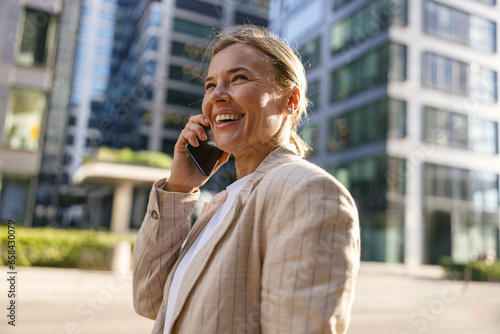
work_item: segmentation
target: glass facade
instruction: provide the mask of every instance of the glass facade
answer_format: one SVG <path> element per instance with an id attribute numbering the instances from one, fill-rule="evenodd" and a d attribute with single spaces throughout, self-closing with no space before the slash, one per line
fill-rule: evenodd
<path id="1" fill-rule="evenodd" d="M 403 25 L 407 25 L 407 0 L 394 1 L 388 0 L 377 0 L 375 1 L 369 1 L 366 6 L 363 6 L 358 10 L 344 19 L 338 21 L 333 24 L 330 29 L 330 49 L 333 54 L 340 51 L 345 48 L 350 48 L 367 40 L 379 34 L 393 23 Z"/>
<path id="2" fill-rule="evenodd" d="M 299 51 L 299 55 L 306 70 L 310 70 L 316 67 L 320 64 L 321 42 L 320 38 L 307 42 Z"/>
<path id="3" fill-rule="evenodd" d="M 2 142 L 4 147 L 15 150 L 33 151 L 37 151 L 39 146 L 39 136 L 43 118 L 46 107 L 46 95 L 42 92 L 34 90 L 19 88 L 12 89 L 5 120 L 4 131 L 4 137 Z"/>
<path id="4" fill-rule="evenodd" d="M 485 154 L 498 154 L 498 124 L 497 122 L 439 109 L 427 106 L 424 110 L 425 114 L 424 140 L 430 143 L 442 146 L 469 150 L 473 152 Z"/>
<path id="5" fill-rule="evenodd" d="M 337 151 L 363 144 L 374 142 L 381 140 L 385 140 L 389 137 L 404 137 L 406 134 L 406 102 L 404 101 L 389 99 L 385 99 L 361 107 L 355 110 L 351 110 L 340 116 L 333 117 L 330 122 L 328 146 L 329 151 Z"/>
<path id="6" fill-rule="evenodd" d="M 452 256 L 455 261 L 467 262 L 471 251 L 478 252 L 480 256 L 491 250 L 498 250 L 499 216 L 498 212 L 499 204 L 499 175 L 480 171 L 475 171 L 431 164 L 424 164 L 425 217 L 426 263 L 436 264 L 442 256 Z"/>
<path id="7" fill-rule="evenodd" d="M 201 111 L 201 103 L 203 99 L 203 94 L 195 94 L 177 90 L 173 89 L 168 89 L 166 96 L 166 103 L 169 104 L 176 105 L 189 108 L 195 108 Z"/>
<path id="8" fill-rule="evenodd" d="M 309 124 L 302 126 L 299 131 L 298 131 L 301 138 L 308 144 L 311 149 L 308 153 L 309 157 L 313 156 L 317 153 L 318 145 L 318 125 L 316 124 Z"/>
<path id="9" fill-rule="evenodd" d="M 284 21 L 281 35 L 288 41 L 291 43 L 301 38 L 321 24 L 324 18 L 323 0 L 313 0 L 302 3 L 300 10 L 292 11 L 285 23 Z"/>
<path id="10" fill-rule="evenodd" d="M 9 220 L 13 220 L 17 222 L 22 222 L 24 221 L 30 185 L 30 176 L 4 174 L 0 174 L 0 222 L 6 222 Z"/>
<path id="11" fill-rule="evenodd" d="M 201 72 L 200 67 L 194 67 L 190 65 L 179 66 L 175 65 L 170 65 L 169 77 L 170 79 L 200 86 L 203 86 L 204 78 Z"/>
<path id="12" fill-rule="evenodd" d="M 197 37 L 206 38 L 211 36 L 215 31 L 210 26 L 206 26 L 201 24 L 179 18 L 175 18 L 174 23 L 173 30 L 176 32 L 188 34 Z"/>
<path id="13" fill-rule="evenodd" d="M 330 168 L 329 171 L 342 183 L 349 189 L 358 207 L 360 220 L 362 249 L 361 259 L 367 261 L 402 262 L 404 251 L 404 197 L 405 193 L 406 165 L 405 160 L 386 156 L 376 156 L 350 162 L 346 164 Z M 393 200 L 387 200 L 389 194 Z"/>
<path id="14" fill-rule="evenodd" d="M 387 83 L 389 78 L 395 80 L 406 81 L 406 46 L 401 44 L 389 43 L 375 49 L 367 53 L 360 58 L 342 68 L 338 69 L 331 75 L 330 92 L 330 102 L 334 102 L 348 97 L 360 92 L 374 87 L 378 85 Z"/>
<path id="15" fill-rule="evenodd" d="M 422 57 L 423 59 L 423 86 L 442 91 L 448 93 L 469 96 L 481 102 L 497 102 L 497 72 L 475 65 L 470 65 L 464 62 L 453 59 L 428 52 L 424 52 Z"/>
<path id="16" fill-rule="evenodd" d="M 495 53 L 497 48 L 496 43 L 496 23 L 481 17 L 432 1 L 426 1 L 425 4 L 423 29 L 426 33 L 469 46 L 475 50 L 483 52 Z"/>
<path id="17" fill-rule="evenodd" d="M 184 42 L 172 41 L 171 48 L 171 55 L 182 57 L 189 60 L 201 61 L 204 53 L 205 49 L 202 45 L 198 45 L 191 42 Z"/>
<path id="18" fill-rule="evenodd" d="M 50 65 L 54 50 L 56 34 L 56 20 L 54 16 L 48 13 L 41 11 L 27 8 L 25 12 L 21 43 L 15 58 L 16 63 L 23 66 L 45 66 Z"/>

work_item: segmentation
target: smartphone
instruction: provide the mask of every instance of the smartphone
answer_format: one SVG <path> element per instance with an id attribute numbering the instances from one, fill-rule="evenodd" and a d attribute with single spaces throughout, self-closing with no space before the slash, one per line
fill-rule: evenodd
<path id="1" fill-rule="evenodd" d="M 204 127 L 207 139 L 204 141 L 198 139 L 199 145 L 198 147 L 194 147 L 188 142 L 186 145 L 186 150 L 189 155 L 192 159 L 202 174 L 206 177 L 210 176 L 214 168 L 222 155 L 223 151 L 219 149 L 216 145 L 214 137 L 212 131 L 210 127 Z"/>

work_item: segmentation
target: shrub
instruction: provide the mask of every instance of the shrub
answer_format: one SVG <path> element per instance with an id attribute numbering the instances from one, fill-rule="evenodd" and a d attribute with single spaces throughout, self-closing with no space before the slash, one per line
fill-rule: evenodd
<path id="1" fill-rule="evenodd" d="M 16 226 L 15 240 L 16 266 L 31 266 L 54 267 L 76 268 L 104 270 L 109 269 L 111 252 L 111 247 L 124 240 L 130 242 L 133 246 L 135 238 L 134 236 L 118 236 L 107 232 L 90 230 L 67 230 L 48 228 L 25 228 Z M 6 226 L 0 226 L 0 265 L 7 265 L 8 253 L 8 234 Z"/>
<path id="2" fill-rule="evenodd" d="M 466 264 L 460 263 L 456 263 L 449 257 L 444 257 L 440 259 L 439 263 L 444 269 L 448 277 L 452 277 L 460 279 L 464 279 L 466 271 L 469 270 L 470 274 L 470 279 L 474 281 L 500 281 L 500 262 L 496 261 L 491 265 L 488 265 L 484 260 L 478 260 L 474 262 L 470 262 Z"/>

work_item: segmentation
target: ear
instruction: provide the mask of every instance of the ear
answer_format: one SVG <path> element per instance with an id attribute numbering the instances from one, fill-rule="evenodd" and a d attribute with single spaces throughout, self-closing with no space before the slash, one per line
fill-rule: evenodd
<path id="1" fill-rule="evenodd" d="M 293 114 L 298 108 L 300 100 L 300 91 L 298 87 L 294 87 L 291 91 L 288 97 L 288 101 L 286 111 L 287 114 Z"/>

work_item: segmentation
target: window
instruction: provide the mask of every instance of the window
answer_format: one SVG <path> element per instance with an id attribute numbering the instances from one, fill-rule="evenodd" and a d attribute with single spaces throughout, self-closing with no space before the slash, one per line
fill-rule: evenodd
<path id="1" fill-rule="evenodd" d="M 319 110 L 320 93 L 321 87 L 321 82 L 319 79 L 313 81 L 309 83 L 308 84 L 307 96 L 311 103 L 310 107 L 310 111 L 315 111 Z"/>
<path id="2" fill-rule="evenodd" d="M 167 90 L 166 103 L 171 104 L 192 108 L 196 108 L 201 109 L 201 103 L 203 99 L 203 95 L 194 94 L 171 89 Z"/>
<path id="3" fill-rule="evenodd" d="M 206 15 L 220 19 L 222 12 L 222 7 L 220 6 L 211 4 L 203 1 L 193 0 L 176 0 L 176 7 L 189 10 L 191 12 L 195 12 L 199 14 Z"/>
<path id="4" fill-rule="evenodd" d="M 333 102 L 346 98 L 359 92 L 387 82 L 389 79 L 402 81 L 406 80 L 406 46 L 398 44 L 391 43 L 378 48 L 368 53 L 359 59 L 334 72 L 331 76 L 330 95 L 330 101 Z"/>
<path id="5" fill-rule="evenodd" d="M 22 222 L 25 217 L 26 207 L 30 183 L 30 179 L 28 176 L 4 174 L 0 176 L 0 221 L 4 221 L 13 220 L 17 222 Z"/>
<path id="6" fill-rule="evenodd" d="M 308 152 L 308 156 L 314 156 L 317 152 L 316 153 L 318 146 L 318 125 L 316 124 L 309 124 L 302 126 L 299 131 L 299 134 L 302 139 L 303 140 L 310 146 L 312 150 Z"/>
<path id="7" fill-rule="evenodd" d="M 189 121 L 189 116 L 187 115 L 182 114 L 173 110 L 168 110 L 163 116 L 163 128 L 168 129 L 173 129 L 182 130 L 184 127 Z"/>
<path id="8" fill-rule="evenodd" d="M 290 42 L 292 42 L 302 37 L 319 25 L 323 20 L 324 13 L 323 12 L 323 0 L 312 0 L 310 1 L 304 2 L 300 9 L 291 13 L 286 21 L 284 22 L 282 34 L 284 38 Z"/>
<path id="9" fill-rule="evenodd" d="M 493 121 L 486 120 L 448 111 L 430 107 L 425 107 L 425 112 L 424 116 L 425 120 L 424 140 L 430 143 L 442 146 L 451 147 L 469 150 L 477 153 L 490 154 L 498 154 L 498 123 Z"/>
<path id="10" fill-rule="evenodd" d="M 451 41 L 467 45 L 475 50 L 483 52 L 496 53 L 496 23 L 478 16 L 472 15 L 463 11 L 431 1 L 426 1 L 424 9 L 424 31 L 429 34 L 441 37 Z"/>
<path id="11" fill-rule="evenodd" d="M 321 43 L 321 39 L 318 38 L 314 40 L 307 43 L 300 49 L 299 53 L 302 61 L 307 71 L 308 70 L 312 69 L 320 64 Z"/>
<path id="12" fill-rule="evenodd" d="M 201 45 L 199 45 L 189 42 L 184 43 L 182 42 L 173 41 L 171 49 L 172 55 L 183 57 L 191 60 L 195 60 L 200 61 L 202 58 L 205 51 L 204 47 Z"/>
<path id="13" fill-rule="evenodd" d="M 203 86 L 204 80 L 200 68 L 193 67 L 189 65 L 185 65 L 181 67 L 182 66 L 171 65 L 170 67 L 169 78 L 173 80 L 181 81 L 187 83 L 196 85 Z"/>
<path id="14" fill-rule="evenodd" d="M 481 102 L 497 102 L 497 72 L 475 65 L 473 66 L 453 59 L 426 52 L 423 55 L 423 85 L 427 87 L 439 90 L 448 93 L 469 96 Z"/>
<path id="15" fill-rule="evenodd" d="M 348 47 L 352 47 L 374 37 L 383 31 L 393 23 L 403 25 L 407 24 L 407 0 L 392 1 L 388 0 L 376 0 L 369 2 L 351 15 L 333 24 L 330 29 L 330 49 L 333 54 L 340 51 L 344 48 Z"/>
<path id="16" fill-rule="evenodd" d="M 240 12 L 236 12 L 235 15 L 234 19 L 234 23 L 235 25 L 248 24 L 252 24 L 260 26 L 267 26 L 268 22 L 266 18 L 262 18 Z"/>
<path id="17" fill-rule="evenodd" d="M 39 143 L 40 129 L 42 120 L 46 106 L 46 96 L 43 92 L 25 89 L 16 88 L 12 90 L 5 120 L 3 146 L 12 149 L 16 150 L 37 151 Z"/>
<path id="18" fill-rule="evenodd" d="M 25 14 L 21 43 L 18 54 L 17 54 L 15 59 L 17 64 L 25 66 L 44 66 L 49 65 L 54 50 L 56 29 L 56 22 L 55 17 L 45 12 L 27 8 Z"/>
<path id="19" fill-rule="evenodd" d="M 205 38 L 210 37 L 215 31 L 210 27 L 193 22 L 177 18 L 174 18 L 174 31 L 191 35 L 198 37 Z"/>
<path id="20" fill-rule="evenodd" d="M 332 118 L 330 122 L 328 150 L 333 152 L 354 146 L 387 139 L 388 138 L 400 138 L 406 136 L 406 102 L 404 101 L 389 99 L 384 99 L 347 112 L 343 115 Z"/>
<path id="21" fill-rule="evenodd" d="M 499 176 L 495 174 L 477 171 L 473 171 L 451 167 L 431 164 L 425 164 L 424 169 L 424 191 L 426 196 L 465 200 L 472 202 L 475 208 L 490 211 L 497 211 L 499 203 Z"/>

